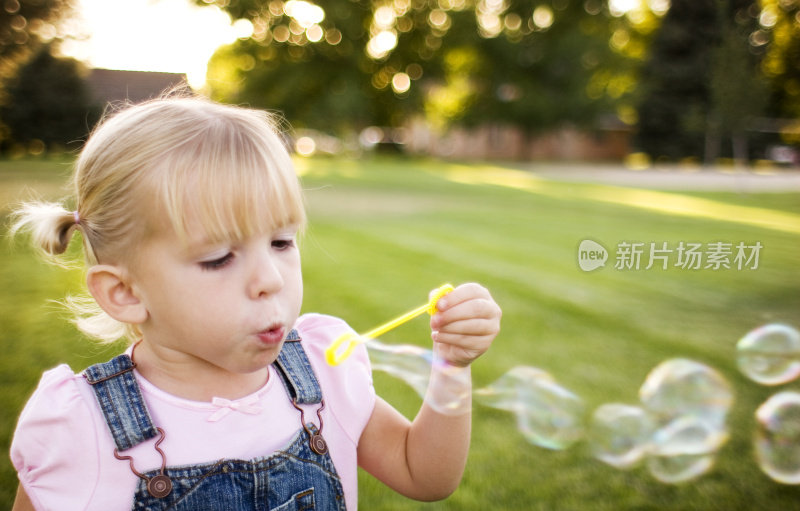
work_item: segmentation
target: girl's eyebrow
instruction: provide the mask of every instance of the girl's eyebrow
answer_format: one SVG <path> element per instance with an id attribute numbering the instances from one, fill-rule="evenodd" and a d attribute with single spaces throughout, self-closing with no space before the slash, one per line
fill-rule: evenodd
<path id="1" fill-rule="evenodd" d="M 280 234 L 285 233 L 289 233 L 296 234 L 299 230 L 299 225 L 291 223 L 293 224 L 286 224 L 281 226 L 277 226 L 277 227 L 273 229 L 273 233 Z"/>
<path id="2" fill-rule="evenodd" d="M 233 237 L 217 240 L 213 240 L 206 235 L 188 239 L 184 245 L 184 251 L 188 253 L 193 254 L 217 248 L 224 245 L 236 244 L 239 240 Z M 269 235 L 288 235 L 286 234 L 296 235 L 300 228 L 298 224 L 294 223 L 281 224 L 270 229 Z"/>
<path id="3" fill-rule="evenodd" d="M 193 257 L 201 255 L 205 252 L 210 251 L 233 242 L 232 240 L 223 240 L 215 241 L 204 235 L 196 238 L 189 238 L 182 243 L 182 252 L 188 256 Z"/>

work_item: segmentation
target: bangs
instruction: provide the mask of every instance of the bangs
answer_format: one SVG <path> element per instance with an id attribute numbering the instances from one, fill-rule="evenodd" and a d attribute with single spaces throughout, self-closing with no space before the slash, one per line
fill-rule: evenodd
<path id="1" fill-rule="evenodd" d="M 305 223 L 305 214 L 301 189 L 290 157 L 278 135 L 274 131 L 266 113 L 245 111 L 241 113 L 245 119 L 216 118 L 173 152 L 165 163 L 162 197 L 167 215 L 174 230 L 182 240 L 187 241 L 190 227 L 194 230 L 198 223 L 208 242 L 215 243 L 238 240 L 292 226 L 302 229 Z"/>

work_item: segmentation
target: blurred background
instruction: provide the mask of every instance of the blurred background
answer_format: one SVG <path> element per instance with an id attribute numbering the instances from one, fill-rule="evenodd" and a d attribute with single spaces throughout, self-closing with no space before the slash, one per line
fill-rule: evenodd
<path id="1" fill-rule="evenodd" d="M 306 193 L 310 224 L 301 244 L 305 290 L 303 311 L 335 314 L 362 332 L 424 301 L 428 291 L 446 282 L 481 281 L 504 310 L 502 331 L 491 350 L 472 366 L 475 389 L 497 389 L 498 381 L 535 389 L 540 380 L 516 382 L 512 375 L 550 374 L 545 396 L 505 389 L 528 397 L 505 407 L 475 405 L 470 458 L 460 490 L 443 502 L 423 505 L 398 496 L 365 473 L 358 475 L 362 509 L 678 510 L 800 510 L 800 182 L 800 0 L 0 0 L 0 220 L 5 228 L 14 205 L 32 196 L 73 203 L 65 186 L 76 154 L 108 104 L 143 100 L 184 85 L 217 100 L 277 111 L 285 117 L 286 136 Z M 123 347 L 94 345 L 72 327 L 55 300 L 85 291 L 81 264 L 66 270 L 43 264 L 24 242 L 3 242 L 0 253 L 0 451 L 7 454 L 19 414 L 44 370 L 65 362 L 77 371 L 117 354 Z M 420 398 L 400 379 L 375 371 L 376 391 L 410 418 L 420 407 Z M 381 340 L 429 346 L 429 325 L 418 319 Z M 15 471 L 5 454 L 0 457 L 0 508 L 10 507 L 18 483 Z M 598 451 L 630 448 L 637 455 L 622 463 L 598 456 Z M 663 397 L 681 416 L 661 416 L 648 407 Z M 626 410 L 619 423 L 606 423 L 601 410 Z M 656 424 L 634 443 L 639 427 L 638 416 Z M 81 263 L 80 237 L 76 235 L 68 256 Z M 714 412 L 713 428 L 697 410 Z"/>
<path id="2" fill-rule="evenodd" d="M 532 2 L 504 0 L 361 0 L 308 2 L 301 0 L 4 0 L 0 12 L 0 145 L 11 156 L 59 152 L 79 143 L 108 101 L 146 98 L 182 81 L 217 100 L 268 108 L 283 113 L 294 130 L 299 153 L 354 153 L 373 149 L 465 159 L 626 161 L 630 167 L 661 162 L 798 165 L 800 143 L 800 4 L 794 0 L 548 0 Z"/>

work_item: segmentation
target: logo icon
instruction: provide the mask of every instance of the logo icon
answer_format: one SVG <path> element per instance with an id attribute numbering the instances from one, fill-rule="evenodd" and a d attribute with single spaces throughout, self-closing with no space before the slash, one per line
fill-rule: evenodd
<path id="1" fill-rule="evenodd" d="M 592 240 L 587 239 L 582 240 L 578 248 L 578 264 L 582 271 L 589 272 L 604 266 L 608 258 L 608 251 L 600 244 Z"/>

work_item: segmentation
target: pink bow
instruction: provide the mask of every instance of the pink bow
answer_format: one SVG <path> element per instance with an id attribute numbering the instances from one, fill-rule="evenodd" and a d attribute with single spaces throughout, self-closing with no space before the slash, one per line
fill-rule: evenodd
<path id="1" fill-rule="evenodd" d="M 259 398 L 257 395 L 252 395 L 240 400 L 233 401 L 223 398 L 213 397 L 211 404 L 220 408 L 207 418 L 207 422 L 215 422 L 220 420 L 225 417 L 233 411 L 237 411 L 252 415 L 258 414 L 262 411 L 262 407 L 258 404 Z"/>

